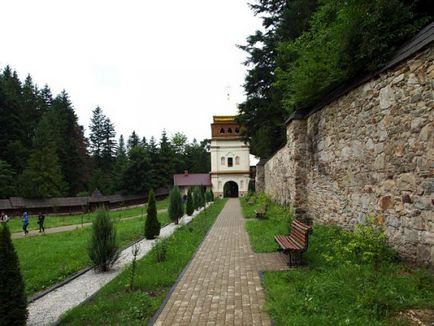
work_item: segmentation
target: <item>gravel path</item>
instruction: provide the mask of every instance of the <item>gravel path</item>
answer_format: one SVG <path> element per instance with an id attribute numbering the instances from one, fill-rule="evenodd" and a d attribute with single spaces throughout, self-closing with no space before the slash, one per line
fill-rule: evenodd
<path id="1" fill-rule="evenodd" d="M 133 258 L 132 251 L 132 245 L 122 251 L 119 259 L 111 271 L 106 273 L 95 273 L 93 269 L 85 273 L 70 282 L 35 301 L 30 304 L 28 308 L 29 314 L 28 325 L 47 325 L 54 324 L 62 314 L 83 302 L 122 272 L 125 267 L 129 265 Z M 180 225 L 176 225 L 172 223 L 161 229 L 160 238 L 169 237 L 181 225 L 189 223 L 200 211 L 194 213 L 191 217 L 186 215 L 180 220 Z M 148 240 L 144 239 L 137 243 L 140 249 L 137 259 L 139 259 L 146 255 L 152 248 L 156 240 Z"/>
<path id="2" fill-rule="evenodd" d="M 31 237 L 38 236 L 46 234 L 50 234 L 66 232 L 71 231 L 82 228 L 91 226 L 93 222 L 88 222 L 81 224 L 74 224 L 62 226 L 57 227 L 45 228 L 45 233 L 41 233 L 37 230 L 33 230 L 31 231 L 26 235 L 25 236 L 23 232 L 18 232 L 12 233 L 11 238 L 14 239 Z M 121 221 L 125 221 L 137 218 L 143 216 L 141 215 L 137 215 L 135 216 L 127 217 L 118 219 Z M 162 209 L 157 211 L 158 213 L 162 213 L 167 212 L 167 209 Z"/>

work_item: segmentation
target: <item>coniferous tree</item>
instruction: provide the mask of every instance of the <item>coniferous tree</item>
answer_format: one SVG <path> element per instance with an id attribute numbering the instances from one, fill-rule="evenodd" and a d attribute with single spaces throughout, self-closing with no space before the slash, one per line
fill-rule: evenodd
<path id="1" fill-rule="evenodd" d="M 174 187 L 171 191 L 169 197 L 169 206 L 168 210 L 170 219 L 176 224 L 180 223 L 179 222 L 179 219 L 183 216 L 184 212 L 182 200 L 180 192 L 178 187 Z"/>
<path id="2" fill-rule="evenodd" d="M 2 223 L 0 230 L 0 325 L 26 325 L 27 315 L 28 317 L 27 306 L 27 299 L 25 293 L 25 288 L 23 279 L 20 270 L 19 260 L 13 245 L 9 229 L 6 223 Z"/>
<path id="3" fill-rule="evenodd" d="M 150 180 L 150 161 L 148 156 L 143 147 L 139 146 L 135 146 L 129 151 L 128 156 L 128 163 L 123 175 L 123 189 L 129 193 L 136 194 L 142 194 L 147 192 L 151 187 Z"/>
<path id="4" fill-rule="evenodd" d="M 190 216 L 193 214 L 194 210 L 194 206 L 192 192 L 191 188 L 189 188 L 188 191 L 187 198 L 186 209 L 186 213 L 189 217 Z"/>
<path id="5" fill-rule="evenodd" d="M 147 216 L 145 224 L 145 235 L 146 239 L 153 239 L 157 236 L 159 235 L 161 226 L 159 221 L 158 220 L 157 215 L 156 202 L 154 192 L 155 191 L 151 190 L 150 191 L 148 195 L 148 199 Z"/>
<path id="6" fill-rule="evenodd" d="M 104 208 L 99 208 L 96 213 L 96 218 L 92 225 L 92 231 L 91 238 L 89 243 L 88 252 L 90 258 L 94 269 L 103 272 L 108 271 L 117 260 L 119 257 L 120 251 L 116 239 L 116 230 L 109 216 L 109 212 Z"/>
<path id="7" fill-rule="evenodd" d="M 15 179 L 15 174 L 11 167 L 6 161 L 0 160 L 0 199 L 2 198 L 6 198 L 14 196 L 16 194 Z"/>
<path id="8" fill-rule="evenodd" d="M 55 143 L 60 165 L 64 179 L 68 187 L 67 192 L 69 196 L 74 196 L 79 192 L 86 190 L 90 176 L 89 165 L 89 158 L 87 150 L 87 142 L 84 133 L 83 127 L 78 124 L 78 118 L 74 110 L 68 94 L 63 90 L 52 102 L 52 107 L 47 113 L 50 119 L 51 131 Z"/>
<path id="9" fill-rule="evenodd" d="M 20 177 L 20 182 L 21 192 L 25 197 L 36 198 L 45 198 L 61 196 L 65 194 L 66 185 L 64 181 L 59 162 L 54 141 L 52 140 L 51 127 L 46 115 L 41 121 L 36 131 L 33 143 L 33 149 L 31 153 L 27 167 Z"/>
<path id="10" fill-rule="evenodd" d="M 122 178 L 128 165 L 128 159 L 126 151 L 125 142 L 123 136 L 124 135 L 120 135 L 116 152 L 116 158 L 114 167 L 115 187 L 116 190 L 122 190 Z"/>
<path id="11" fill-rule="evenodd" d="M 157 179 L 157 187 L 166 187 L 172 184 L 173 175 L 175 171 L 174 160 L 175 155 L 174 154 L 173 148 L 169 140 L 165 131 L 163 129 L 162 135 L 160 141 L 160 145 L 158 155 L 158 160 L 155 165 L 155 175 L 154 175 Z"/>
<path id="12" fill-rule="evenodd" d="M 139 137 L 134 130 L 131 135 L 130 135 L 128 139 L 127 146 L 128 150 L 129 150 L 139 145 L 140 143 Z"/>
<path id="13" fill-rule="evenodd" d="M 198 187 L 194 187 L 193 192 L 193 205 L 195 210 L 198 210 L 201 206 L 201 204 L 200 191 Z"/>
<path id="14" fill-rule="evenodd" d="M 98 168 L 102 159 L 102 154 L 104 142 L 104 123 L 106 118 L 101 109 L 98 105 L 92 113 L 91 123 L 89 127 L 90 131 L 90 147 L 93 158 L 97 161 Z"/>

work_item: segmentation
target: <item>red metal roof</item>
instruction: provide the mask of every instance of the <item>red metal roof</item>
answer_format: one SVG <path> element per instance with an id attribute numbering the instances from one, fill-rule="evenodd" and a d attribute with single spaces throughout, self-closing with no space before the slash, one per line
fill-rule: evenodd
<path id="1" fill-rule="evenodd" d="M 212 185 L 210 176 L 207 172 L 203 174 L 175 174 L 173 177 L 175 186 L 199 186 L 201 185 L 206 186 L 210 186 Z"/>

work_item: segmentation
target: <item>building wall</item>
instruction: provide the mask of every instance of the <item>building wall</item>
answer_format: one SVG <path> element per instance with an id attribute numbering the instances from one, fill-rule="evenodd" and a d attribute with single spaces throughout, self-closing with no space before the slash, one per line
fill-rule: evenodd
<path id="1" fill-rule="evenodd" d="M 250 159 L 249 146 L 245 144 L 242 140 L 219 140 L 213 139 L 211 142 L 211 178 L 213 186 L 213 191 L 216 196 L 223 196 L 223 188 L 226 182 L 233 181 L 237 183 L 239 191 L 239 195 L 243 196 L 247 193 L 248 187 L 250 168 Z M 228 156 L 233 159 L 233 166 L 228 168 L 227 160 Z M 221 165 L 221 158 L 225 157 L 225 164 Z M 238 166 L 236 163 L 236 156 L 240 159 Z"/>
<path id="2" fill-rule="evenodd" d="M 347 93 L 306 118 L 292 120 L 287 127 L 288 143 L 264 164 L 264 191 L 279 202 L 295 206 L 299 217 L 313 220 L 314 223 L 336 224 L 349 228 L 358 223 L 364 223 L 367 216 L 373 216 L 385 226 L 389 241 L 404 257 L 423 263 L 434 265 L 434 50 L 433 45 Z"/>

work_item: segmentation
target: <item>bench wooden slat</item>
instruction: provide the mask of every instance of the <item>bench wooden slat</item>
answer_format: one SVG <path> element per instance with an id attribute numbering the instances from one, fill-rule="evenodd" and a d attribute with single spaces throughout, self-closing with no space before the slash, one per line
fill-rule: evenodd
<path id="1" fill-rule="evenodd" d="M 291 231 L 288 236 L 284 235 L 276 235 L 275 240 L 283 250 L 289 252 L 290 261 L 289 262 L 290 265 L 294 264 L 301 263 L 301 254 L 308 249 L 308 238 L 312 231 L 311 227 L 295 219 L 291 224 Z M 291 252 L 295 254 L 291 255 Z"/>

